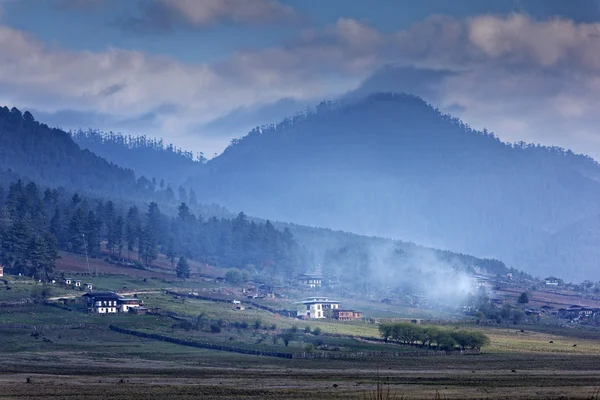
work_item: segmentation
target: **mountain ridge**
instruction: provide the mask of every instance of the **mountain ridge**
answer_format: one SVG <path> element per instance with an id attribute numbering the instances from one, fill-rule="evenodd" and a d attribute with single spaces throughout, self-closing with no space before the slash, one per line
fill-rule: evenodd
<path id="1" fill-rule="evenodd" d="M 457 118 L 444 114 L 418 97 L 405 94 L 379 93 L 355 102 L 340 104 L 325 101 L 316 109 L 252 131 L 246 136 L 236 140 L 219 156 L 208 162 L 202 172 L 187 181 L 208 199 L 230 208 L 243 208 L 253 215 L 303 224 L 413 241 L 422 245 L 517 262 L 516 254 L 538 246 L 551 234 L 576 221 L 600 213 L 600 207 L 592 200 L 600 196 L 600 165 L 590 157 L 557 147 L 548 147 L 520 142 L 512 144 L 502 142 L 492 132 L 474 130 Z M 543 268 L 537 265 L 531 272 L 539 273 Z"/>

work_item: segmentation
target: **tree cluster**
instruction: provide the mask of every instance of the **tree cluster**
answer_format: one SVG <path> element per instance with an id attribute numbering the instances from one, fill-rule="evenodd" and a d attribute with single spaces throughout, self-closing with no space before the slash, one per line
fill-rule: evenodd
<path id="1" fill-rule="evenodd" d="M 0 187 L 0 263 L 8 267 L 16 273 L 24 274 L 45 281 L 49 280 L 55 265 L 55 261 L 59 258 L 56 237 L 52 234 L 46 221 L 43 204 L 37 186 L 32 183 L 25 185 L 20 181 L 10 186 L 7 195 Z"/>
<path id="2" fill-rule="evenodd" d="M 223 267 L 265 269 L 278 275 L 291 276 L 302 262 L 304 250 L 296 243 L 289 230 L 279 231 L 268 221 L 264 223 L 249 222 L 242 212 L 234 219 L 218 219 L 214 217 L 204 220 L 200 215 L 195 216 L 185 202 L 181 204 L 175 217 L 162 213 L 157 203 L 151 201 L 145 210 L 111 201 L 107 201 L 61 190 L 41 189 L 34 183 L 25 183 L 19 180 L 10 184 L 7 192 L 0 188 L 0 215 L 1 261 L 16 271 L 46 278 L 52 270 L 58 249 L 92 257 L 101 257 L 102 244 L 113 259 L 133 259 L 149 267 L 157 259 L 159 252 L 165 253 L 172 261 L 178 276 L 189 277 L 190 271 L 187 258 Z"/>
<path id="3" fill-rule="evenodd" d="M 384 323 L 379 326 L 379 331 L 382 337 L 385 341 L 389 340 L 408 345 L 420 345 L 424 347 L 434 348 L 438 348 L 442 350 L 451 350 L 456 348 L 467 349 L 479 349 L 489 343 L 489 338 L 485 334 L 475 331 L 458 330 L 433 326 L 423 326 L 411 323 Z"/>

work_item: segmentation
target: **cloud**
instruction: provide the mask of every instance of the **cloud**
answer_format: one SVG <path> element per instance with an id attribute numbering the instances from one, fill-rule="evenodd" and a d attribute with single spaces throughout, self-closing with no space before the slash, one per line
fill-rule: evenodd
<path id="1" fill-rule="evenodd" d="M 58 0 L 57 7 L 64 10 L 87 11 L 95 9 L 108 2 L 105 0 Z"/>
<path id="2" fill-rule="evenodd" d="M 125 30 L 145 33 L 170 31 L 179 26 L 191 28 L 206 28 L 224 22 L 258 25 L 290 20 L 298 16 L 297 12 L 289 5 L 283 4 L 276 0 L 147 0 L 140 2 L 139 15 L 129 15 L 120 19 L 117 24 Z"/>
<path id="3" fill-rule="evenodd" d="M 451 111 L 476 128 L 486 127 L 508 141 L 524 140 L 559 145 L 590 153 L 600 138 L 591 128 L 600 124 L 596 110 L 600 109 L 600 24 L 575 22 L 557 18 L 539 21 L 517 13 L 503 16 L 483 15 L 462 19 L 434 16 L 400 31 L 383 33 L 362 22 L 343 18 L 322 29 L 306 29 L 282 45 L 260 50 L 241 50 L 215 62 L 187 63 L 163 56 L 150 56 L 139 51 L 110 48 L 100 51 L 73 51 L 47 46 L 37 39 L 15 29 L 0 25 L 0 103 L 33 109 L 68 120 L 66 112 L 109 116 L 100 120 L 103 128 L 163 136 L 179 145 L 211 153 L 219 151 L 229 142 L 228 131 L 235 137 L 257 124 L 271 122 L 294 104 L 305 105 L 353 91 L 357 94 L 386 90 L 414 92 L 446 111 Z M 194 18 L 197 24 L 226 19 L 253 20 L 252 11 L 237 10 L 235 18 L 221 10 L 231 3 L 223 2 L 218 11 L 205 11 Z M 188 7 L 198 4 L 213 4 L 205 1 L 187 3 Z M 160 106 L 165 104 L 173 105 L 169 113 Z M 590 154 L 600 159 L 600 152 Z"/>

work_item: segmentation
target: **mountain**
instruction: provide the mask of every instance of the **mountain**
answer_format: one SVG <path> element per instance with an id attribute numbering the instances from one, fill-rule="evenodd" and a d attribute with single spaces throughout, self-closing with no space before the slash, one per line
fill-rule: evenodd
<path id="1" fill-rule="evenodd" d="M 132 170 L 119 167 L 87 150 L 82 150 L 72 139 L 69 134 L 36 121 L 31 113 L 27 111 L 23 113 L 15 108 L 0 107 L 0 174 L 7 179 L 26 178 L 48 186 L 80 190 L 108 195 L 129 196 L 147 193 L 145 181 L 139 182 Z"/>
<path id="2" fill-rule="evenodd" d="M 598 268 L 600 264 L 600 215 L 595 215 L 575 222 L 549 235 L 540 245 L 525 249 L 514 258 L 518 264 L 535 272 L 542 277 L 553 275 L 558 275 L 567 282 L 580 282 L 584 280 L 598 280 Z"/>
<path id="3" fill-rule="evenodd" d="M 557 232 L 575 222 L 600 213 L 600 167 L 593 159 L 559 148 L 522 143 L 512 144 L 503 143 L 491 133 L 477 131 L 452 116 L 443 114 L 419 98 L 411 95 L 379 93 L 354 102 L 340 104 L 324 102 L 314 111 L 288 118 L 279 123 L 252 130 L 247 136 L 236 140 L 219 156 L 209 161 L 197 175 L 189 179 L 187 184 L 201 194 L 202 201 L 213 201 L 232 209 L 243 209 L 251 215 L 378 236 L 407 239 L 423 245 L 516 262 L 519 254 L 541 248 Z M 526 264 L 528 272 L 540 273 L 546 269 L 536 261 L 536 265 Z M 568 261 L 560 268 L 570 268 Z M 599 277 L 594 271 L 585 271 Z"/>
<path id="4" fill-rule="evenodd" d="M 119 134 L 102 132 L 93 130 L 70 132 L 74 140 L 81 148 L 86 149 L 120 166 L 134 170 L 137 174 L 178 185 L 183 178 L 190 175 L 206 161 L 202 153 L 195 154 L 175 147 L 171 144 L 165 146 L 162 139 L 154 139 L 143 136 L 132 137 Z"/>

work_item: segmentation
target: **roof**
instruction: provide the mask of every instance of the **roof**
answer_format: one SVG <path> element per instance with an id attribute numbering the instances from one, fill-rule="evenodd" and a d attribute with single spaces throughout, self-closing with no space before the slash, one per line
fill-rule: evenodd
<path id="1" fill-rule="evenodd" d="M 316 274 L 304 273 L 298 275 L 297 278 L 301 278 L 303 277 L 317 279 L 323 279 L 323 276 L 320 274 Z"/>
<path id="2" fill-rule="evenodd" d="M 317 298 L 315 299 L 308 299 L 304 301 L 299 302 L 298 304 L 336 304 L 340 303 L 340 301 L 332 300 L 330 300 L 326 298 Z"/>
<path id="3" fill-rule="evenodd" d="M 91 292 L 83 295 L 82 297 L 87 297 L 96 299 L 97 298 L 116 299 L 120 299 L 119 295 L 113 292 Z"/>

